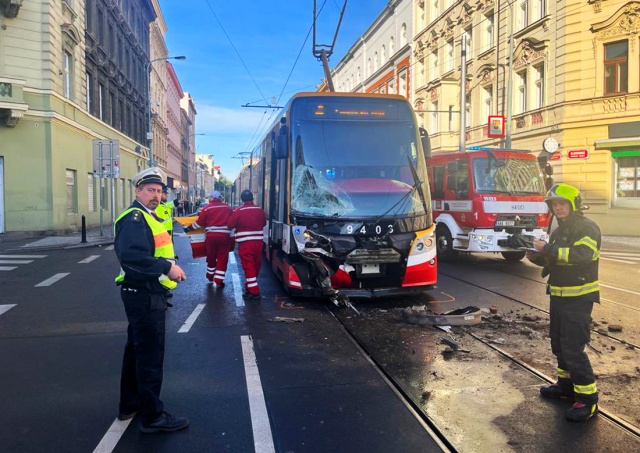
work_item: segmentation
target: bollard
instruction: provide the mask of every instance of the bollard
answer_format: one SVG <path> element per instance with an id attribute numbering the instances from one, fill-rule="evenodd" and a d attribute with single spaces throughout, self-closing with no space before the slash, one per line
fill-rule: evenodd
<path id="1" fill-rule="evenodd" d="M 82 236 L 81 243 L 87 243 L 86 232 L 86 220 L 85 215 L 82 215 L 81 226 L 81 232 Z"/>

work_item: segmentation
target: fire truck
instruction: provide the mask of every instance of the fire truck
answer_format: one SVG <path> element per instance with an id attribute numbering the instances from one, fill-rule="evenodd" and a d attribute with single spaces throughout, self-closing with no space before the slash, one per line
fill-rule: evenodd
<path id="1" fill-rule="evenodd" d="M 453 261 L 460 252 L 500 253 L 507 261 L 519 261 L 525 256 L 526 248 L 532 245 L 532 238 L 547 240 L 548 236 L 545 229 L 549 221 L 548 207 L 544 201 L 546 191 L 544 178 L 537 158 L 527 151 L 479 147 L 470 147 L 466 152 L 444 153 L 427 158 L 433 211 L 436 225 L 436 239 L 438 260 Z"/>

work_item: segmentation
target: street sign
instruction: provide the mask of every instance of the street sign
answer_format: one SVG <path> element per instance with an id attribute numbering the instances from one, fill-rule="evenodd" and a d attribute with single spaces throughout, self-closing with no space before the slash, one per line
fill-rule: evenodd
<path id="1" fill-rule="evenodd" d="M 92 144 L 93 158 L 93 174 L 95 178 L 119 178 L 120 174 L 120 167 L 119 144 L 119 140 L 93 140 Z"/>
<path id="2" fill-rule="evenodd" d="M 500 115 L 489 115 L 488 120 L 488 132 L 487 136 L 493 138 L 497 138 L 504 137 L 505 133 L 505 117 Z"/>
<path id="3" fill-rule="evenodd" d="M 547 159 L 550 161 L 559 160 L 561 159 L 561 151 L 557 151 L 550 155 L 551 156 Z"/>
<path id="4" fill-rule="evenodd" d="M 589 150 L 587 149 L 574 149 L 576 150 L 571 150 L 567 151 L 567 158 L 570 159 L 587 159 L 589 156 Z"/>

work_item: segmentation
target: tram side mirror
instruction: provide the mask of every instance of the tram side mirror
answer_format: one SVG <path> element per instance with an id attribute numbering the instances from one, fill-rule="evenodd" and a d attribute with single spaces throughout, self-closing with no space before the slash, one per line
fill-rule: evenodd
<path id="1" fill-rule="evenodd" d="M 431 151 L 430 138 L 425 128 L 420 127 L 419 130 L 420 134 L 421 142 L 425 156 L 427 159 L 431 158 Z"/>
<path id="2" fill-rule="evenodd" d="M 279 133 L 276 138 L 275 147 L 275 155 L 277 159 L 285 159 L 289 157 L 289 153 L 288 138 L 287 129 L 288 129 L 286 125 L 282 125 L 280 129 Z"/>

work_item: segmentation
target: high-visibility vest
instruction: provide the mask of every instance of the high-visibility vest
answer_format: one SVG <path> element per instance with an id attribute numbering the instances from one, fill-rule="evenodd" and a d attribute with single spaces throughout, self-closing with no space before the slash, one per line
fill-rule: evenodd
<path id="1" fill-rule="evenodd" d="M 143 215 L 147 224 L 151 229 L 153 235 L 155 247 L 154 253 L 154 257 L 159 258 L 164 258 L 175 264 L 175 254 L 172 240 L 170 235 L 163 224 L 157 221 L 154 217 L 144 210 L 134 207 L 126 210 L 117 218 L 114 224 L 114 232 L 117 222 L 133 210 L 139 210 Z M 159 277 L 159 283 L 168 289 L 173 289 L 177 287 L 177 283 L 164 274 Z M 125 273 L 121 267 L 120 274 L 115 278 L 116 283 L 120 283 L 124 281 Z"/>
<path id="2" fill-rule="evenodd" d="M 168 203 L 170 202 L 164 203 L 161 202 L 156 209 L 156 215 L 163 220 L 163 224 L 168 232 L 171 233 L 173 229 L 173 225 L 172 210 Z"/>

